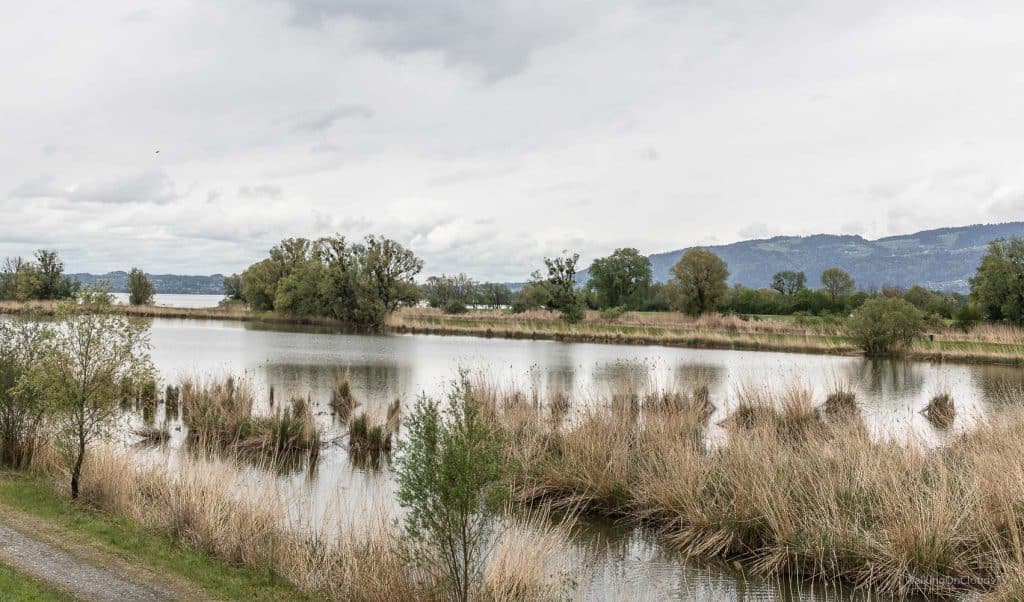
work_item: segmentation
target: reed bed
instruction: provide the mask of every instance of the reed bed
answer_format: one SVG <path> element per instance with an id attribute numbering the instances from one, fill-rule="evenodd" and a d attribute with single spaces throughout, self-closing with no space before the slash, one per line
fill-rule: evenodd
<path id="1" fill-rule="evenodd" d="M 128 518 L 148 528 L 169 534 L 174 542 L 234 564 L 289 581 L 301 591 L 327 600 L 432 600 L 445 597 L 438 585 L 408 561 L 408 544 L 396 523 L 381 514 L 356 515 L 329 530 L 303 527 L 314 522 L 288 512 L 290 501 L 271 487 L 246 485 L 239 465 L 232 460 L 215 457 L 186 457 L 174 468 L 158 463 L 145 463 L 111 447 L 94 448 L 85 466 L 80 500 L 104 511 Z M 536 515 L 510 515 L 487 557 L 483 582 L 477 586 L 473 599 L 503 601 L 528 599 L 563 600 L 574 569 L 568 565 L 569 533 L 565 523 L 550 525 Z M 66 486 L 66 477 L 58 460 L 38 465 L 50 473 L 58 490 Z"/>
<path id="2" fill-rule="evenodd" d="M 1024 441 L 1017 435 L 1024 427 L 1024 407 L 1015 404 L 945 447 L 931 448 L 917 442 L 874 441 L 860 420 L 854 400 L 832 401 L 844 411 L 833 415 L 797 386 L 782 392 L 748 390 L 740 392 L 734 411 L 725 420 L 727 442 L 712 446 L 695 434 L 707 429 L 707 414 L 668 404 L 655 415 L 626 411 L 610 399 L 586 409 L 571 425 L 552 425 L 541 412 L 518 404 L 512 414 L 494 392 L 477 392 L 506 436 L 508 460 L 520 468 L 512 480 L 517 501 L 527 504 L 544 503 L 656 525 L 667 542 L 687 556 L 725 559 L 759 575 L 845 582 L 888 596 L 957 596 L 982 592 L 1001 600 L 1024 592 L 1024 533 Z"/>
<path id="3" fill-rule="evenodd" d="M 276 408 L 268 415 L 256 415 L 253 410 L 254 394 L 250 383 L 230 377 L 202 382 L 191 379 L 183 380 L 180 386 L 182 418 L 189 428 L 188 435 L 189 441 L 198 447 L 243 452 L 254 455 L 284 456 L 302 451 L 314 457 L 318 454 L 321 442 L 309 402 L 303 397 L 293 397 L 289 403 Z"/>

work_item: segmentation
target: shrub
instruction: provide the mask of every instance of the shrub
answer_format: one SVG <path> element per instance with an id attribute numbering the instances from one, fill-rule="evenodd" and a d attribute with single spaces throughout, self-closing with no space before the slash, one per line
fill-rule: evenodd
<path id="1" fill-rule="evenodd" d="M 499 507 L 505 496 L 502 481 L 504 473 L 503 442 L 495 428 L 482 416 L 480 404 L 473 395 L 467 378 L 464 373 L 454 387 L 443 410 L 436 400 L 424 396 L 419 399 L 408 421 L 408 441 L 404 444 L 397 471 L 399 503 L 406 509 L 405 530 L 411 542 L 411 560 L 437 581 L 446 585 L 451 598 L 463 602 L 470 598 L 470 592 L 482 581 L 483 563 L 493 524 L 489 513 Z"/>
<path id="2" fill-rule="evenodd" d="M 953 313 L 954 326 L 965 333 L 969 333 L 973 328 L 983 320 L 984 316 L 982 309 L 977 305 L 973 303 L 966 303 Z"/>
<path id="3" fill-rule="evenodd" d="M 625 313 L 626 309 L 624 306 L 618 306 L 614 307 L 610 307 L 601 311 L 601 318 L 610 321 L 614 321 L 621 317 Z"/>
<path id="4" fill-rule="evenodd" d="M 924 320 L 921 312 L 908 302 L 899 298 L 875 297 L 867 301 L 852 314 L 847 323 L 847 328 L 850 335 L 865 352 L 870 355 L 886 354 L 910 344 L 914 338 L 922 333 L 924 326 Z"/>
<path id="5" fill-rule="evenodd" d="M 466 313 L 468 309 L 465 303 L 457 299 L 450 299 L 445 302 L 442 309 L 444 313 L 451 314 L 459 314 Z"/>

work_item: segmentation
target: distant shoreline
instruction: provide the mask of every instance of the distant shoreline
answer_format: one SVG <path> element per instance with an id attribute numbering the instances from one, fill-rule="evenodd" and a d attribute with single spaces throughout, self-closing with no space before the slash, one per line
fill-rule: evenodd
<path id="1" fill-rule="evenodd" d="M 539 310 L 516 315 L 500 310 L 479 310 L 457 315 L 444 314 L 438 310 L 423 308 L 402 308 L 388 317 L 383 333 L 539 340 L 624 345 L 649 345 L 687 348 L 802 353 L 863 357 L 863 352 L 835 325 L 776 317 L 706 316 L 695 318 L 671 312 L 648 313 L 630 312 L 614 320 L 605 320 L 596 312 L 589 312 L 583 323 L 569 324 L 558 318 L 557 313 Z M 1002 325 L 979 326 L 969 335 L 945 329 L 917 342 L 897 358 L 904 360 L 1015 365 L 1024 364 L 1024 330 Z M 148 318 L 220 320 L 326 327 L 346 332 L 365 332 L 341 321 L 322 317 L 293 317 L 270 312 L 257 312 L 238 305 L 203 308 L 115 305 L 120 314 Z M 56 308 L 55 302 L 0 302 L 0 314 L 14 315 L 34 311 L 53 316 Z"/>

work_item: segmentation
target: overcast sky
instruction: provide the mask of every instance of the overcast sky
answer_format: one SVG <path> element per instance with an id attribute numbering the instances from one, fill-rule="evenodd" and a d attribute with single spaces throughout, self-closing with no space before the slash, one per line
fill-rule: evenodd
<path id="1" fill-rule="evenodd" d="M 151 272 L 206 273 L 239 271 L 283 237 L 381 233 L 402 241 L 427 261 L 426 273 L 464 271 L 480 279 L 521 280 L 547 256 L 568 248 L 582 253 L 585 262 L 625 245 L 647 253 L 779 234 L 856 233 L 871 238 L 940 226 L 1024 219 L 1024 2 L 824 2 L 720 0 L 666 1 L 305 0 L 64 2 L 3 3 L 0 31 L 0 256 L 59 248 L 70 271 L 105 271 L 140 266 Z"/>

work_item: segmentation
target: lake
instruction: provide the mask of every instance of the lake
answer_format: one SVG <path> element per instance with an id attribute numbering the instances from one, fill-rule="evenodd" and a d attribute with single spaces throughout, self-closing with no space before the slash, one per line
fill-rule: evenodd
<path id="1" fill-rule="evenodd" d="M 224 299 L 224 295 L 196 294 L 166 294 L 158 293 L 154 295 L 154 305 L 164 307 L 196 308 L 217 307 L 220 301 Z M 115 303 L 124 304 L 128 304 L 129 293 L 111 293 Z"/>
<path id="2" fill-rule="evenodd" d="M 257 390 L 257 397 L 268 409 L 271 386 L 278 401 L 297 395 L 309 398 L 328 444 L 313 472 L 301 469 L 271 476 L 287 494 L 302 500 L 301 507 L 316 517 L 368 509 L 394 511 L 394 486 L 389 469 L 362 469 L 348 461 L 343 425 L 335 423 L 327 405 L 338 370 L 345 372 L 362 409 L 382 417 L 387 404 L 399 397 L 406 408 L 420 395 L 442 395 L 460 369 L 483 374 L 489 381 L 528 390 L 565 392 L 577 404 L 604 397 L 624 379 L 649 379 L 656 387 L 696 378 L 707 384 L 717 410 L 710 423 L 718 423 L 730 410 L 736 391 L 744 387 L 765 387 L 781 391 L 793 385 L 813 389 L 818 402 L 839 382 L 855 389 L 869 427 L 878 438 L 915 438 L 934 445 L 986 415 L 1003 386 L 1022 386 L 1022 371 L 1010 367 L 871 360 L 857 357 L 594 344 L 421 335 L 355 335 L 323 329 L 226 321 L 154 319 L 152 325 L 153 360 L 165 383 L 187 376 L 208 377 L 245 374 Z M 623 595 L 737 600 L 822 599 L 831 595 L 741 579 L 729 570 L 685 563 L 641 530 L 589 522 L 578 537 L 579 554 L 594 567 L 586 587 L 588 599 L 613 599 Z M 935 431 L 918 411 L 939 391 L 950 391 L 959 407 L 956 422 L 948 432 Z M 184 431 L 173 431 L 171 450 L 182 444 Z"/>

